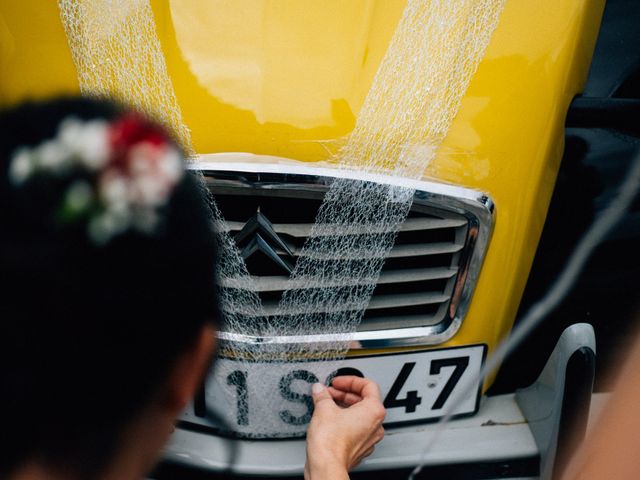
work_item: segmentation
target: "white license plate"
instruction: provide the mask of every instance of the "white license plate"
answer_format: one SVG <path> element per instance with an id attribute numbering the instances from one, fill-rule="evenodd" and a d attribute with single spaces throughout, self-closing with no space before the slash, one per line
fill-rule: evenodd
<path id="1" fill-rule="evenodd" d="M 210 375 L 194 403 L 182 414 L 182 428 L 248 437 L 277 438 L 303 436 L 312 413 L 310 385 L 318 381 L 327 383 L 337 370 L 341 374 L 354 374 L 373 379 L 379 384 L 387 412 L 385 426 L 390 427 L 406 424 L 432 421 L 442 416 L 456 392 L 472 384 L 473 394 L 464 399 L 452 413 L 457 416 L 472 414 L 477 411 L 480 395 L 479 375 L 486 349 L 485 345 L 478 345 L 407 353 L 402 353 L 349 358 L 337 361 L 312 361 L 281 364 L 247 363 L 225 358 L 217 358 L 214 373 Z"/>

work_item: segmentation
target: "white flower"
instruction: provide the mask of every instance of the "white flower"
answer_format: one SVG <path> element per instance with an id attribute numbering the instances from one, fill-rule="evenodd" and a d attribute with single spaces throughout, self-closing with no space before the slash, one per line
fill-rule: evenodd
<path id="1" fill-rule="evenodd" d="M 181 156 L 175 148 L 169 146 L 166 150 L 159 163 L 158 167 L 161 173 L 172 183 L 177 183 L 183 175 L 183 168 Z"/>
<path id="2" fill-rule="evenodd" d="M 111 150 L 108 133 L 108 126 L 106 122 L 101 120 L 93 120 L 85 124 L 83 128 L 82 133 L 78 138 L 73 148 L 74 153 L 76 154 L 81 164 L 90 170 L 96 171 L 105 166 L 111 154 Z"/>
<path id="3" fill-rule="evenodd" d="M 61 142 L 67 146 L 71 150 L 75 150 L 75 145 L 79 142 L 83 132 L 83 126 L 80 120 L 75 117 L 68 117 L 61 122 L 58 131 L 58 136 Z"/>
<path id="4" fill-rule="evenodd" d="M 34 169 L 34 162 L 29 149 L 25 148 L 22 148 L 15 152 L 11 160 L 9 175 L 11 182 L 16 185 L 22 184 L 32 173 Z"/>
<path id="5" fill-rule="evenodd" d="M 99 190 L 100 198 L 108 205 L 112 204 L 129 203 L 130 198 L 130 181 L 125 177 L 111 170 L 102 175 L 99 182 Z"/>
<path id="6" fill-rule="evenodd" d="M 132 185 L 134 189 L 136 202 L 142 205 L 153 207 L 165 204 L 167 200 L 167 185 L 162 177 L 156 174 L 151 174 L 135 177 L 132 181 Z"/>
<path id="7" fill-rule="evenodd" d="M 154 167 L 154 158 L 158 156 L 158 148 L 147 142 L 134 145 L 129 152 L 129 168 L 132 175 L 136 176 L 148 174 Z"/>
<path id="8" fill-rule="evenodd" d="M 71 151 L 63 144 L 54 140 L 50 140 L 43 143 L 35 149 L 34 154 L 39 168 L 52 171 L 57 173 L 63 170 L 68 163 L 69 163 Z"/>
<path id="9" fill-rule="evenodd" d="M 108 126 L 106 122 L 102 120 L 95 120 L 84 122 L 74 117 L 69 117 L 61 122 L 58 132 L 57 138 L 60 144 L 68 151 L 70 155 L 75 157 L 75 161 L 87 169 L 93 171 L 97 170 L 104 166 L 108 160 L 110 153 L 110 148 L 108 134 Z"/>
<path id="10" fill-rule="evenodd" d="M 129 161 L 134 201 L 142 205 L 151 206 L 160 206 L 166 204 L 172 188 L 180 178 L 183 172 L 182 162 L 178 151 L 174 147 L 163 146 L 159 147 L 148 143 L 143 143 L 131 148 Z"/>

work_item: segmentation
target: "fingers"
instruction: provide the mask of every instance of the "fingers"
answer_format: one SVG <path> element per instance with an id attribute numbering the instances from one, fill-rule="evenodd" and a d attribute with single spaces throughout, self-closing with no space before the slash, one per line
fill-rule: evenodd
<path id="1" fill-rule="evenodd" d="M 350 392 L 346 392 L 341 390 L 336 389 L 333 387 L 328 387 L 329 391 L 333 398 L 335 402 L 344 406 L 348 407 L 352 405 L 361 401 L 363 399 L 358 395 Z"/>
<path id="2" fill-rule="evenodd" d="M 382 399 L 378 385 L 373 381 L 368 379 L 350 375 L 349 375 L 335 377 L 331 382 L 331 386 L 337 390 L 353 393 L 363 398 L 372 398 L 378 400 Z"/>
<path id="3" fill-rule="evenodd" d="M 386 411 L 382 403 L 380 391 L 378 385 L 371 380 L 355 376 L 340 376 L 333 379 L 331 385 L 329 392 L 336 402 L 344 406 L 349 407 L 361 402 L 369 414 L 373 415 L 373 420 L 381 424 L 386 415 Z"/>
<path id="4" fill-rule="evenodd" d="M 333 406 L 335 403 L 332 396 L 327 387 L 320 383 L 314 383 L 311 388 L 313 401 L 316 408 L 321 407 L 322 409 L 322 405 L 328 404 L 327 401 Z"/>

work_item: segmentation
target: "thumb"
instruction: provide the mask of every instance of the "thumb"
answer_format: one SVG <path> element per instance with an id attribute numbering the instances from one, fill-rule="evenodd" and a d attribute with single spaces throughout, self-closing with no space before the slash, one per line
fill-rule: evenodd
<path id="1" fill-rule="evenodd" d="M 314 383 L 311 388 L 314 405 L 317 407 L 324 404 L 329 405 L 336 405 L 329 391 L 323 384 L 319 383 Z M 327 402 L 331 402 L 330 404 Z"/>

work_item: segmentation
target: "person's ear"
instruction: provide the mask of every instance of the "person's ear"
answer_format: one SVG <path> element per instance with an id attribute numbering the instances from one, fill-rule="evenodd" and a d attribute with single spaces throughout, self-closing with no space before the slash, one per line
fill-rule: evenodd
<path id="1" fill-rule="evenodd" d="M 164 397 L 165 407 L 171 410 L 176 415 L 182 411 L 193 396 L 203 380 L 212 360 L 215 343 L 215 330 L 212 325 L 205 325 L 201 329 L 191 347 L 179 356 L 170 372 Z"/>

